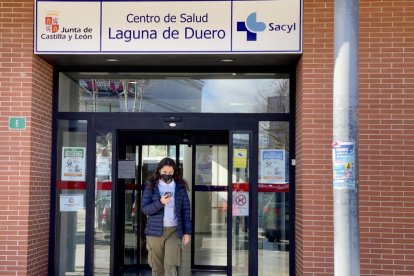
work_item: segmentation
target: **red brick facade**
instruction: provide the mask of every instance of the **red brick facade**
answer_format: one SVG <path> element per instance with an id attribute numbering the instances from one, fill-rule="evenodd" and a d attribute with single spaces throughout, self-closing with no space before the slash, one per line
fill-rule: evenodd
<path id="1" fill-rule="evenodd" d="M 414 1 L 362 1 L 361 6 L 360 65 L 360 180 L 361 184 L 360 189 L 361 272 L 365 275 L 413 275 L 414 271 Z"/>
<path id="2" fill-rule="evenodd" d="M 47 275 L 49 225 L 50 197 L 51 130 L 52 108 L 52 67 L 37 57 L 33 55 L 33 0 L 25 1 L 1 1 L 0 6 L 0 179 L 1 183 L 0 208 L 0 275 Z M 8 116 L 25 116 L 27 120 L 27 126 L 25 130 L 8 130 Z"/>
<path id="3" fill-rule="evenodd" d="M 413 275 L 414 268 L 414 0 L 360 0 L 359 130 L 360 188 L 360 229 L 361 275 Z M 0 275 L 47 275 L 49 221 L 52 100 L 52 67 L 33 55 L 33 1 L 23 0 L 16 1 L 6 0 L 0 3 L 0 187 Z M 296 178 L 296 275 L 333 275 L 333 203 L 331 153 L 332 131 L 333 55 L 333 22 L 334 0 L 304 0 L 304 10 L 303 55 L 297 67 Z M 28 127 L 24 131 L 8 130 L 8 116 L 26 116 Z"/>
<path id="4" fill-rule="evenodd" d="M 413 275 L 414 267 L 414 90 L 414 2 L 409 0 L 382 1 L 360 0 L 359 124 L 360 196 L 360 241 L 361 275 Z M 334 1 L 304 0 L 304 52 L 297 69 L 297 128 L 296 143 L 297 150 L 296 197 L 296 275 L 333 275 L 333 198 L 331 174 L 332 110 L 333 70 L 333 19 Z"/>

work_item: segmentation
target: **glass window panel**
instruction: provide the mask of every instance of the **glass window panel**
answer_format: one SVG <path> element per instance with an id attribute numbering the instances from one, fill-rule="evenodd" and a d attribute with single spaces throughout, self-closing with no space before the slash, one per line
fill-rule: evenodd
<path id="1" fill-rule="evenodd" d="M 148 178 L 156 171 L 158 163 L 165 157 L 169 157 L 175 160 L 176 158 L 176 145 L 142 145 L 142 151 L 140 152 L 142 160 L 140 184 L 144 184 Z M 140 264 L 148 264 L 148 252 L 146 248 L 146 237 L 144 233 L 147 221 L 147 217 L 140 210 L 140 206 L 136 206 L 139 207 L 134 209 L 138 217 L 135 219 L 139 220 L 137 224 L 138 229 L 136 229 L 138 236 L 135 238 L 139 239 L 139 248 Z M 182 167 L 182 160 L 180 157 L 180 170 Z M 143 190 L 140 190 L 140 196 L 142 197 Z M 137 193 L 135 197 L 136 200 Z"/>
<path id="2" fill-rule="evenodd" d="M 142 183 L 145 183 L 148 177 L 152 175 L 156 170 L 158 164 L 163 158 L 168 157 L 172 158 L 174 161 L 176 158 L 176 145 L 143 145 L 142 148 Z"/>
<path id="3" fill-rule="evenodd" d="M 187 145 L 181 144 L 179 147 L 179 156 L 180 166 L 179 164 L 180 173 L 186 181 L 188 185 L 188 191 L 187 191 L 191 206 L 193 205 L 192 192 L 191 193 L 192 187 L 192 148 Z M 181 262 L 180 269 L 179 267 L 178 275 L 189 275 L 191 268 L 191 249 L 194 237 L 192 236 L 190 243 L 182 247 Z M 192 216 L 192 211 L 191 214 Z"/>
<path id="4" fill-rule="evenodd" d="M 196 152 L 195 185 L 206 185 L 223 186 L 227 186 L 228 178 L 228 148 L 226 145 L 220 146 L 199 146 L 198 144 Z"/>
<path id="5" fill-rule="evenodd" d="M 199 192 L 195 192 L 195 229 L 193 237 L 194 247 L 194 264 L 199 265 L 208 265 L 227 266 L 227 223 L 226 219 L 227 215 L 227 192 L 213 192 L 201 191 Z"/>
<path id="6" fill-rule="evenodd" d="M 64 112 L 192 112 L 201 113 L 205 112 L 222 113 L 289 113 L 289 83 L 288 74 L 254 74 L 224 74 L 187 74 L 183 75 L 167 74 L 148 75 L 144 74 L 120 73 L 86 73 L 82 72 L 59 74 L 59 111 Z"/>
<path id="7" fill-rule="evenodd" d="M 219 145 L 209 146 L 197 145 L 196 149 L 195 176 L 197 188 L 194 201 L 195 209 L 194 223 L 195 227 L 193 238 L 194 242 L 194 265 L 210 265 L 227 266 L 227 209 L 228 163 L 228 145 Z"/>
<path id="8" fill-rule="evenodd" d="M 248 229 L 249 211 L 249 167 L 248 157 L 250 138 L 249 134 L 239 133 L 237 134 L 233 134 L 233 157 L 232 180 L 232 203 L 233 207 L 232 214 L 232 231 L 233 235 L 232 246 L 232 275 L 248 275 L 249 267 L 249 263 L 248 259 L 249 253 L 249 233 Z"/>
<path id="9" fill-rule="evenodd" d="M 289 237 L 289 156 L 289 122 L 263 121 L 259 123 L 259 166 L 258 170 L 259 174 L 258 201 L 258 259 L 259 275 L 289 275 L 289 250 L 290 246 Z"/>
<path id="10" fill-rule="evenodd" d="M 59 120 L 58 125 L 58 135 L 57 142 L 58 146 L 57 157 L 57 207 L 55 211 L 56 225 L 56 243 L 55 258 L 58 262 L 58 275 L 84 275 L 85 243 L 85 224 L 86 210 L 85 206 L 86 186 L 86 171 L 87 122 L 74 120 Z"/>
<path id="11" fill-rule="evenodd" d="M 137 214 L 140 210 L 139 206 L 137 206 L 138 198 L 137 199 L 138 191 L 138 187 L 136 177 L 132 178 L 120 179 L 117 180 L 118 185 L 124 185 L 124 237 L 122 240 L 124 243 L 124 265 L 133 265 L 138 263 L 138 255 L 139 251 L 138 246 L 138 237 L 139 239 L 138 231 Z M 133 160 L 135 164 L 136 168 L 138 164 L 138 155 L 139 147 L 132 145 L 127 145 L 125 149 L 125 160 Z"/>
<path id="12" fill-rule="evenodd" d="M 112 133 L 108 132 L 109 133 L 98 133 L 96 137 L 96 165 L 95 202 L 95 220 L 94 243 L 94 271 L 95 275 L 104 274 L 109 274 L 110 268 L 110 251 L 111 229 L 112 201 L 111 195 L 112 185 Z"/>

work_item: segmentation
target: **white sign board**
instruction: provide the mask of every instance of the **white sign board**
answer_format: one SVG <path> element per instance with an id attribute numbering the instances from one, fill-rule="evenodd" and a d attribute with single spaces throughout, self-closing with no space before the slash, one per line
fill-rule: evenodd
<path id="1" fill-rule="evenodd" d="M 92 1 L 54 1 L 36 0 L 35 27 L 35 54 L 82 53 L 261 53 L 302 53 L 302 0 L 236 1 Z"/>
<path id="2" fill-rule="evenodd" d="M 118 163 L 118 178 L 121 179 L 135 179 L 135 161 L 133 160 L 119 160 Z"/>
<path id="3" fill-rule="evenodd" d="M 272 184 L 275 183 L 285 183 L 286 181 L 285 173 L 286 169 L 285 150 L 271 149 L 262 149 L 260 157 L 261 157 L 260 162 L 260 183 Z"/>
<path id="4" fill-rule="evenodd" d="M 85 168 L 86 160 L 86 147 L 63 147 L 62 149 L 61 180 L 68 181 L 85 181 L 86 172 Z"/>
<path id="5" fill-rule="evenodd" d="M 249 193 L 247 192 L 233 192 L 232 212 L 233 217 L 234 216 L 248 216 L 249 214 Z"/>
<path id="6" fill-rule="evenodd" d="M 96 163 L 96 176 L 107 176 L 111 174 L 110 165 L 110 157 L 98 157 Z"/>
<path id="7" fill-rule="evenodd" d="M 60 195 L 60 211 L 63 212 L 72 212 L 82 210 L 84 209 L 84 195 L 80 194 L 81 195 Z"/>

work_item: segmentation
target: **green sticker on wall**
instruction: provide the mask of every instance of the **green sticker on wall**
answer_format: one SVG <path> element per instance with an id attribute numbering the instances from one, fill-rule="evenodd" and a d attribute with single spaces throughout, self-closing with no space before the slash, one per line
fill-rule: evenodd
<path id="1" fill-rule="evenodd" d="M 12 130 L 22 130 L 26 129 L 26 117 L 9 117 L 9 129 Z"/>

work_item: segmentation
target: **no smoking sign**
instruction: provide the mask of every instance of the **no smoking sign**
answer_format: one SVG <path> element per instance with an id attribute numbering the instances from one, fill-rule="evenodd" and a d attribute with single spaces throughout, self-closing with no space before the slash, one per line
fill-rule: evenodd
<path id="1" fill-rule="evenodd" d="M 233 192 L 233 216 L 248 216 L 249 214 L 248 201 L 249 203 L 249 196 L 248 192 Z"/>
<path id="2" fill-rule="evenodd" d="M 246 205 L 247 201 L 247 198 L 243 195 L 238 195 L 235 200 L 235 202 L 238 206 L 242 206 Z"/>

